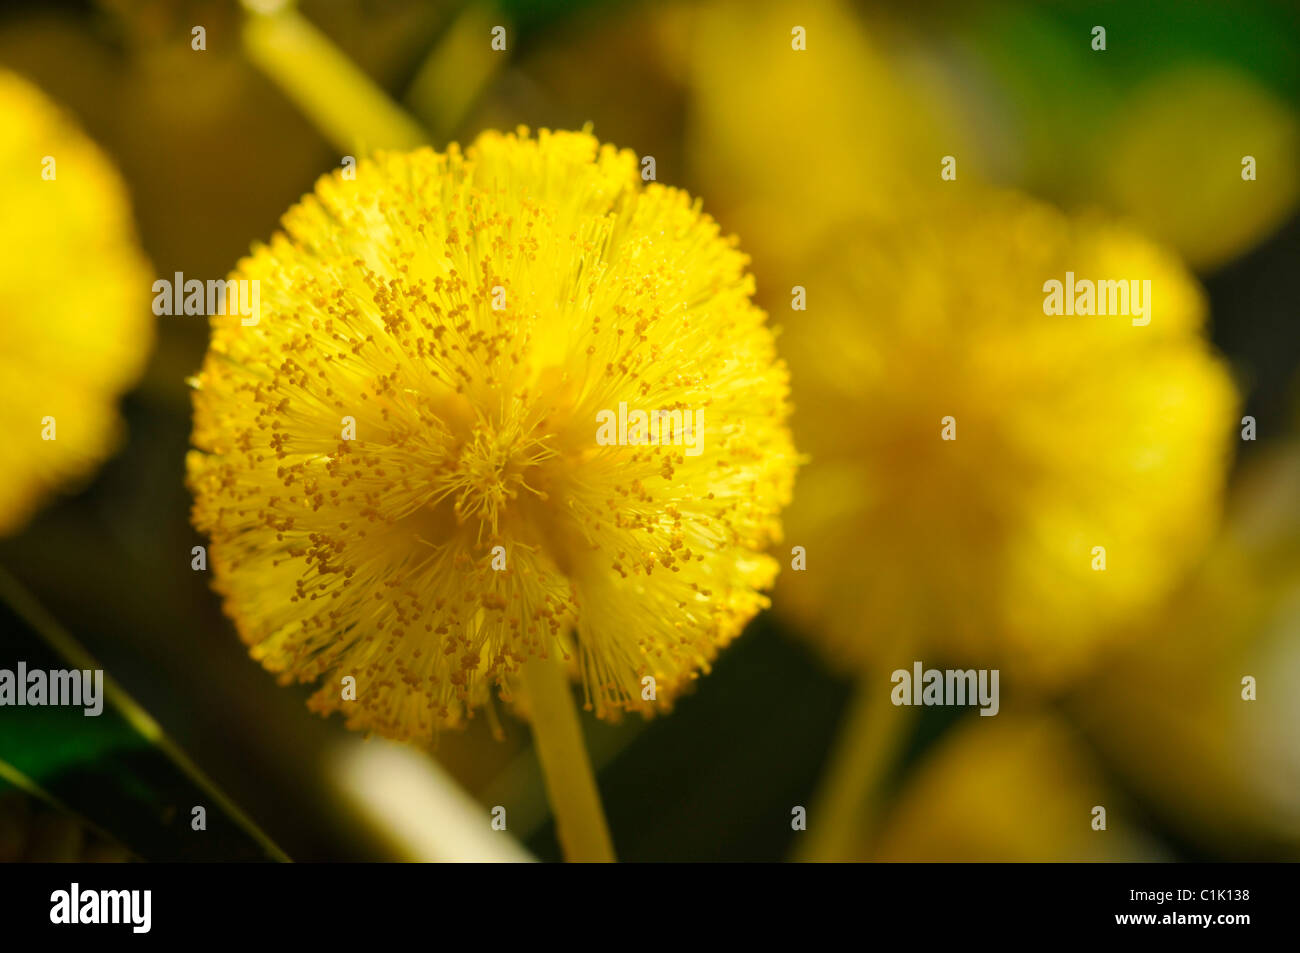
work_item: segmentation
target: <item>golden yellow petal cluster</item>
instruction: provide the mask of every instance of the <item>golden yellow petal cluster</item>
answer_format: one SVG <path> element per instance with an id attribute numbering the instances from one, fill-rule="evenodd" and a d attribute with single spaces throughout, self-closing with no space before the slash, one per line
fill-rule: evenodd
<path id="1" fill-rule="evenodd" d="M 11 73 L 0 71 L 0 112 L 5 118 L 5 134 L 0 140 L 0 175 L 4 181 L 4 197 L 0 204 L 0 231 L 6 253 L 0 257 L 0 376 L 6 393 L 0 408 L 0 425 L 7 437 L 0 444 L 0 535 L 17 532 L 47 496 L 87 478 L 114 449 L 122 430 L 116 400 L 138 377 L 153 343 L 149 264 L 137 245 L 126 189 L 105 154 L 52 102 L 30 83 Z"/>
<path id="2" fill-rule="evenodd" d="M 562 653 L 573 658 L 590 702 L 601 716 L 669 701 L 763 607 L 778 566 L 764 551 L 780 535 L 778 513 L 791 494 L 795 457 L 787 425 L 787 378 L 764 314 L 754 305 L 746 258 L 685 193 L 641 180 L 637 157 L 578 132 L 485 133 L 468 149 L 381 154 L 323 178 L 283 219 L 283 231 L 240 263 L 231 278 L 260 281 L 260 320 L 214 316 L 210 350 L 195 384 L 194 446 L 188 461 L 196 525 L 209 534 L 216 587 L 254 657 L 286 681 L 322 681 L 311 706 L 346 713 L 349 725 L 403 739 L 428 740 L 439 724 L 459 722 L 498 685 L 508 695 L 516 668 L 528 656 Z M 690 413 L 698 423 L 699 453 L 682 442 L 598 442 L 598 415 L 629 409 Z M 356 678 L 355 702 L 340 687 L 347 676 Z"/>
<path id="3" fill-rule="evenodd" d="M 1202 335 L 1206 308 L 1201 290 L 1175 256 L 1122 227 L 1097 218 L 1074 218 L 1012 193 L 992 193 L 932 210 L 899 228 L 864 225 L 855 236 L 840 236 L 808 270 L 809 304 L 781 339 L 794 379 L 796 439 L 811 459 L 785 524 L 789 543 L 807 547 L 807 571 L 784 574 L 777 601 L 845 668 L 865 663 L 885 648 L 915 658 L 1015 665 L 1021 681 L 1050 681 L 1081 669 L 1133 614 L 1158 606 L 1215 532 L 1235 421 L 1236 396 L 1229 375 Z M 1069 272 L 1083 280 L 1150 281 L 1149 324 L 1134 315 L 1045 314 L 1047 281 L 1065 281 Z"/>

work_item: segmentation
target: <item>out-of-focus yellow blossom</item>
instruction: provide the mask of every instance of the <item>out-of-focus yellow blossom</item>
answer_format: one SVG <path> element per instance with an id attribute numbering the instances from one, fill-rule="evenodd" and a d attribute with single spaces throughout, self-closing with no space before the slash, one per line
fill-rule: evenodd
<path id="1" fill-rule="evenodd" d="M 0 266 L 0 376 L 6 384 L 0 423 L 8 437 L 0 444 L 0 535 L 16 532 L 51 493 L 86 479 L 113 450 L 122 432 L 116 400 L 138 377 L 153 342 L 149 266 L 137 244 L 125 187 L 107 158 L 58 107 L 33 86 L 12 73 L 0 72 L 0 108 L 7 129 L 0 145 L 0 172 L 5 182 L 4 200 L 0 204 L 0 231 L 6 248 Z"/>
<path id="2" fill-rule="evenodd" d="M 1005 711 L 993 718 L 973 717 L 942 740 L 900 792 L 875 848 L 863 851 L 874 860 L 893 862 L 1048 862 L 1155 861 L 1164 859 L 1158 847 L 1137 834 L 1138 825 L 1128 814 L 1128 803 L 1109 787 L 1086 747 L 1064 722 L 1048 714 L 1014 714 Z M 1105 831 L 1094 830 L 1094 807 L 1105 808 Z"/>
<path id="3" fill-rule="evenodd" d="M 1073 706 L 1097 750 L 1107 754 L 1130 784 L 1163 812 L 1183 837 L 1228 857 L 1293 860 L 1300 856 L 1300 533 L 1295 521 L 1295 501 L 1300 490 L 1300 449 L 1294 446 L 1252 463 L 1235 483 L 1230 517 L 1207 562 L 1163 606 L 1154 624 L 1148 624 L 1090 682 L 1080 685 Z"/>
<path id="4" fill-rule="evenodd" d="M 786 421 L 787 375 L 762 312 L 753 305 L 746 259 L 684 192 L 641 182 L 637 157 L 579 133 L 484 134 L 466 152 L 383 154 L 359 164 L 354 182 L 330 175 L 283 218 L 285 232 L 241 262 L 232 277 L 261 280 L 261 318 L 254 327 L 231 315 L 213 318 L 211 349 L 196 383 L 194 444 L 188 463 L 198 527 L 209 533 L 216 586 L 254 657 L 287 681 L 325 679 L 311 705 L 322 712 L 344 709 L 350 726 L 421 742 L 484 702 L 493 683 L 509 691 L 522 661 L 534 656 L 572 655 L 598 716 L 653 707 L 641 678 L 653 675 L 660 704 L 699 674 L 762 606 L 778 565 L 762 551 L 779 535 L 778 513 L 790 495 L 795 459 Z M 671 445 L 610 446 L 597 444 L 598 412 L 619 410 L 699 412 L 700 454 Z M 356 676 L 356 702 L 341 701 L 341 678 Z M 355 418 L 355 441 L 341 435 L 344 416 Z M 493 568 L 495 546 L 504 547 L 505 569 Z"/>
<path id="5" fill-rule="evenodd" d="M 710 198 L 727 210 L 727 222 L 741 231 L 761 266 L 787 264 L 825 234 L 868 218 L 895 218 L 939 185 L 942 156 L 960 156 L 958 187 L 977 178 L 981 162 L 972 130 L 939 74 L 922 58 L 912 57 L 900 34 L 883 23 L 865 23 L 860 14 L 839 0 L 818 0 L 798 5 L 725 1 L 706 5 L 691 23 L 689 56 L 690 118 L 687 134 L 693 165 Z M 806 49 L 793 49 L 795 27 L 802 28 Z"/>
<path id="6" fill-rule="evenodd" d="M 1300 120 L 1288 106 L 1248 76 L 1222 68 L 1190 67 L 1158 76 L 1136 91 L 1112 122 L 1092 161 L 1097 199 L 1115 211 L 1130 217 L 1143 231 L 1177 249 L 1196 268 L 1211 268 L 1234 258 L 1268 236 L 1294 212 L 1300 195 Z M 1243 180 L 1243 158 L 1253 156 L 1255 181 Z"/>
<path id="7" fill-rule="evenodd" d="M 1012 194 L 994 193 L 897 228 L 871 228 L 828 247 L 809 279 L 809 308 L 789 320 L 783 340 L 794 384 L 796 436 L 811 459 L 786 523 L 789 543 L 807 549 L 807 571 L 785 574 L 776 602 L 842 666 L 857 667 L 895 645 L 983 665 L 1014 664 L 1016 679 L 1050 682 L 1079 670 L 1116 631 L 1115 623 L 1160 603 L 1209 539 L 1216 525 L 1236 399 L 1228 374 L 1201 335 L 1206 310 L 1201 291 L 1174 257 L 1131 232 L 1097 219 L 1069 219 L 1051 208 Z M 1068 270 L 1081 279 L 1150 279 L 1150 324 L 1135 327 L 1130 316 L 1045 315 L 1045 281 L 1065 279 Z M 956 439 L 942 440 L 947 417 Z"/>

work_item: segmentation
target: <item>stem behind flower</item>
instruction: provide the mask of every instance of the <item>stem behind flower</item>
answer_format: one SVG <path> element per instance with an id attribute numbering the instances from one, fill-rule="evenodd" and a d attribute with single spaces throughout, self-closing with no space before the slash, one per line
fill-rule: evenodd
<path id="1" fill-rule="evenodd" d="M 542 766 L 545 784 L 556 822 L 557 834 L 566 859 L 571 862 L 614 862 L 614 852 L 569 684 L 563 665 L 557 659 L 531 657 L 522 667 L 523 681 L 530 708 L 535 746 Z"/>
<path id="2" fill-rule="evenodd" d="M 894 762 L 911 720 L 910 709 L 895 708 L 891 703 L 888 681 L 872 670 L 859 677 L 830 756 L 829 764 L 809 814 L 807 834 L 795 858 L 807 862 L 838 862 L 853 859 L 857 849 L 875 837 L 879 821 L 881 780 Z"/>
<path id="3" fill-rule="evenodd" d="M 267 15 L 250 9 L 242 31 L 243 48 L 249 59 L 260 67 L 336 147 L 345 152 L 363 154 L 376 149 L 411 149 L 428 142 L 428 134 L 322 33 L 295 10 L 287 5 Z"/>

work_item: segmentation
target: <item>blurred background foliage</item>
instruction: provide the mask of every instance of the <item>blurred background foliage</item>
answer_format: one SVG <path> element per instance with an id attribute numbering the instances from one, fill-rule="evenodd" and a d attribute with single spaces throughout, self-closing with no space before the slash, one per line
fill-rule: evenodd
<path id="1" fill-rule="evenodd" d="M 299 11 L 443 146 L 491 127 L 577 128 L 591 121 L 599 138 L 656 158 L 658 180 L 691 190 L 753 256 L 760 301 L 781 322 L 803 263 L 857 217 L 901 218 L 938 183 L 939 156 L 958 155 L 960 189 L 981 181 L 1018 187 L 1069 210 L 1103 208 L 1176 249 L 1208 289 L 1214 344 L 1228 357 L 1260 439 L 1240 445 L 1221 542 L 1127 654 L 1050 698 L 1023 699 L 1006 680 L 1000 717 L 923 708 L 888 779 L 884 826 L 855 856 L 893 860 L 1294 859 L 1300 856 L 1300 459 L 1296 446 L 1297 266 L 1300 261 L 1300 7 L 1263 0 L 1019 3 L 651 3 L 605 0 L 473 4 L 392 0 L 304 0 Z M 106 858 L 358 860 L 412 856 L 416 838 L 339 779 L 361 739 L 306 711 L 307 687 L 282 688 L 247 657 L 189 553 L 204 541 L 190 528 L 182 468 L 191 425 L 185 378 L 197 369 L 208 338 L 204 320 L 161 317 L 151 364 L 122 406 L 130 436 L 89 487 L 46 508 L 0 548 L 7 607 L 0 621 L 0 666 L 51 664 L 51 641 L 92 655 L 121 689 L 100 720 L 58 709 L 0 711 L 1 786 L 0 857 L 73 856 L 87 843 L 115 843 Z M 0 65 L 29 79 L 69 110 L 114 161 L 129 187 L 143 247 L 157 275 L 222 276 L 343 153 L 249 54 L 240 34 L 250 13 L 233 3 L 172 0 L 7 3 L 0 20 Z M 809 805 L 850 689 L 765 612 L 669 717 L 586 726 L 619 857 L 629 860 L 778 860 L 792 854 L 791 806 Z M 445 734 L 436 755 L 440 767 L 484 807 L 506 806 L 512 833 L 538 858 L 559 856 L 525 726 L 509 720 L 501 742 L 479 721 L 463 734 Z M 1260 181 L 1241 183 L 1239 141 L 1255 142 Z M 1082 825 L 1094 803 L 1111 805 L 1104 841 Z M 1246 706 L 1237 699 L 1238 672 L 1259 677 L 1260 702 Z M 810 56 L 789 57 L 790 26 L 808 25 Z M 23 833 L 49 812 L 67 818 L 36 840 Z M 508 26 L 508 52 L 489 50 L 490 28 Z M 207 805 L 208 831 L 190 830 L 192 805 Z M 1093 25 L 1107 27 L 1106 53 L 1089 49 Z M 191 50 L 191 26 L 206 28 L 206 51 Z"/>

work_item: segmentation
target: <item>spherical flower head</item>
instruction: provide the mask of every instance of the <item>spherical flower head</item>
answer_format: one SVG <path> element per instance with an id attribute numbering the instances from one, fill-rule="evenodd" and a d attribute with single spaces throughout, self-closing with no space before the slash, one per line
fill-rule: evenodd
<path id="1" fill-rule="evenodd" d="M 1004 662 L 1020 681 L 1048 684 L 1079 672 L 1118 631 L 1116 624 L 1157 605 L 1202 550 L 1216 526 L 1235 418 L 1236 396 L 1228 374 L 1201 334 L 1206 310 L 1201 291 L 1177 259 L 1129 230 L 1096 218 L 1072 218 L 1025 198 L 995 192 L 935 210 L 895 227 L 866 228 L 829 251 L 808 281 L 810 307 L 782 338 L 794 381 L 796 438 L 811 459 L 785 523 L 790 544 L 807 547 L 807 571 L 786 574 L 775 601 L 843 667 L 878 662 L 887 651 L 890 667 L 919 658 L 995 667 Z M 1079 281 L 1137 281 L 1148 315 L 1126 314 L 1049 313 L 1050 282 L 1069 282 L 1068 272 Z"/>
<path id="2" fill-rule="evenodd" d="M 787 424 L 787 375 L 762 312 L 752 304 L 747 260 L 686 194 L 641 180 L 636 155 L 599 144 L 589 133 L 484 134 L 469 148 L 380 155 L 324 178 L 283 220 L 284 232 L 241 262 L 231 278 L 260 281 L 261 319 L 214 316 L 210 350 L 195 384 L 195 425 L 188 465 L 196 525 L 210 535 L 215 584 L 254 657 L 285 681 L 322 681 L 310 704 L 320 712 L 345 711 L 348 726 L 419 742 L 467 716 L 497 688 L 508 699 L 522 660 L 535 656 L 569 658 L 598 716 L 662 705 L 699 673 L 765 603 L 777 563 L 763 551 L 779 536 L 778 512 L 789 499 L 795 459 Z M 658 442 L 632 421 L 638 410 L 660 422 Z M 344 697 L 345 677 L 355 677 L 355 701 Z"/>
<path id="3" fill-rule="evenodd" d="M 5 198 L 0 204 L 0 229 L 6 253 L 0 257 L 0 373 L 7 394 L 0 408 L 0 424 L 7 436 L 0 462 L 0 536 L 19 531 L 37 507 L 53 493 L 88 478 L 116 446 L 122 428 L 116 399 L 136 380 L 150 351 L 154 330 L 150 307 L 150 267 L 137 244 L 125 187 L 107 158 L 52 101 L 27 81 L 0 70 L 0 107 L 7 130 L 0 144 L 0 174 L 5 180 Z"/>

